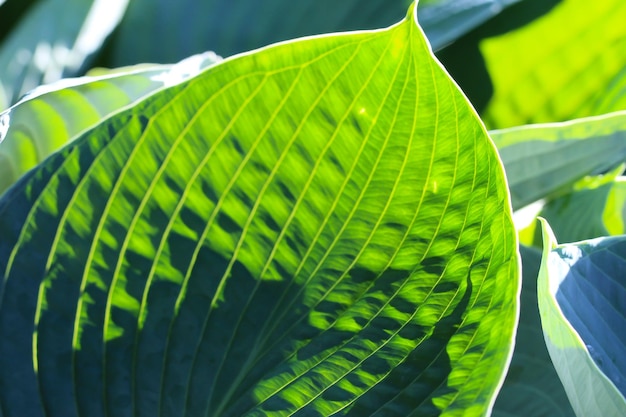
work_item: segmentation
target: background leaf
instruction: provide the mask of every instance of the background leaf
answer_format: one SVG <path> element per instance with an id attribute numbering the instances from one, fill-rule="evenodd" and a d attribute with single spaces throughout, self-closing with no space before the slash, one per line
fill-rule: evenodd
<path id="1" fill-rule="evenodd" d="M 541 262 L 541 250 L 521 245 L 520 252 L 522 263 L 522 290 L 520 300 L 520 319 L 516 335 L 516 342 L 512 361 L 502 388 L 497 398 L 492 415 L 494 417 L 526 416 L 541 417 L 570 417 L 575 415 L 547 350 L 541 326 L 537 298 L 537 279 Z"/>
<path id="2" fill-rule="evenodd" d="M 458 39 L 452 44 L 437 52 L 437 56 L 468 97 L 476 109 L 482 114 L 493 96 L 494 88 L 484 54 L 481 49 L 481 45 L 485 39 L 496 38 L 524 27 L 536 20 L 540 19 L 551 11 L 556 5 L 560 4 L 561 0 L 524 0 L 515 3 L 504 9 L 498 14 L 481 25 Z"/>
<path id="3" fill-rule="evenodd" d="M 129 0 L 41 0 L 31 6 L 15 28 L 4 40 L 0 48 L 0 109 L 4 109 L 16 102 L 25 93 L 42 84 L 50 83 L 65 77 L 76 76 L 86 69 L 89 61 L 118 23 L 126 8 Z M 2 6 L 0 13 L 5 12 Z"/>
<path id="4" fill-rule="evenodd" d="M 117 66 L 146 61 L 153 62 L 169 62 L 178 60 L 187 55 L 213 49 L 223 56 L 227 56 L 264 46 L 271 43 L 308 35 L 349 30 L 378 28 L 392 24 L 400 19 L 412 1 L 406 0 L 360 2 L 355 0 L 345 0 L 338 3 L 330 0 L 290 2 L 285 0 L 253 1 L 239 1 L 236 7 L 226 0 L 203 1 L 193 0 L 178 2 L 138 0 L 132 2 L 116 36 L 109 65 Z M 433 48 L 439 49 L 519 0 L 431 0 L 420 2 L 419 19 Z"/>
<path id="5" fill-rule="evenodd" d="M 167 0 L 136 0 L 131 2 L 113 41 L 107 61 L 109 66 L 127 65 L 142 62 L 175 62 L 189 55 L 211 50 L 222 56 L 229 56 L 261 47 L 272 43 L 309 35 L 350 30 L 379 28 L 396 23 L 404 16 L 412 0 L 398 0 L 388 1 L 376 0 L 365 2 L 354 0 L 335 1 L 331 0 L 303 1 L 270 0 L 266 1 L 239 1 L 236 6 L 230 0 L 217 0 L 209 1 L 187 0 L 175 2 Z"/>
<path id="6" fill-rule="evenodd" d="M 143 98 L 161 88 L 179 83 L 221 59 L 212 53 L 206 53 L 188 58 L 175 65 L 153 65 L 117 70 L 106 75 L 84 77 L 76 79 L 67 79 L 35 89 L 17 104 L 0 114 L 0 195 L 24 173 L 39 163 L 53 152 L 74 139 L 83 131 L 98 124 L 105 118 L 125 107 Z M 106 71 L 100 70 L 100 75 Z"/>
<path id="7" fill-rule="evenodd" d="M 418 13 L 419 20 L 434 50 L 438 50 L 451 43 L 461 36 L 498 14 L 505 8 L 522 0 L 421 0 Z"/>
<path id="8" fill-rule="evenodd" d="M 490 135 L 497 146 L 506 170 L 513 206 L 516 210 L 540 199 L 553 197 L 571 190 L 574 183 L 589 175 L 598 174 L 611 170 L 626 160 L 626 112 L 621 111 L 597 117 L 585 118 L 562 123 L 555 123 L 523 126 L 507 129 L 490 131 Z"/>
<path id="9" fill-rule="evenodd" d="M 600 2 L 590 2 L 582 0 L 563 0 L 544 16 L 519 29 L 496 37 L 483 40 L 480 45 L 494 88 L 494 94 L 481 117 L 490 128 L 502 128 L 532 123 L 555 122 L 583 117 L 599 115 L 626 108 L 626 25 L 621 24 L 626 20 L 626 3 L 620 0 L 608 0 Z"/>
<path id="10" fill-rule="evenodd" d="M 621 176 L 617 177 L 613 174 L 599 180 L 597 184 L 577 187 L 571 192 L 562 196 L 549 201 L 543 206 L 538 215 L 548 221 L 557 239 L 563 242 L 573 242 L 605 236 L 625 234 L 624 226 L 626 214 L 626 179 Z M 541 247 L 541 231 L 533 224 L 521 233 L 526 243 Z M 624 170 L 621 166 L 619 174 Z"/>
<path id="11" fill-rule="evenodd" d="M 422 34 L 411 17 L 388 30 L 322 37 L 284 44 L 224 61 L 182 84 L 164 90 L 111 117 L 32 170 L 0 200 L 0 270 L 4 271 L 0 297 L 0 401 L 6 412 L 32 416 L 45 415 L 200 415 L 223 416 L 294 413 L 313 415 L 482 415 L 490 410 L 510 357 L 517 313 L 518 271 L 517 247 L 502 167 L 481 123 L 455 84 L 435 62 Z"/>
<path id="12" fill-rule="evenodd" d="M 626 345 L 626 337 L 623 331 L 626 326 L 626 284 L 623 273 L 626 266 L 626 241 L 623 236 L 595 239 L 573 244 L 558 245 L 547 223 L 543 219 L 544 241 L 544 250 L 538 285 L 538 299 L 544 333 L 549 352 L 570 399 L 572 405 L 578 416 L 596 416 L 621 415 L 626 408 L 626 401 L 624 397 L 626 378 L 626 358 L 623 353 Z"/>

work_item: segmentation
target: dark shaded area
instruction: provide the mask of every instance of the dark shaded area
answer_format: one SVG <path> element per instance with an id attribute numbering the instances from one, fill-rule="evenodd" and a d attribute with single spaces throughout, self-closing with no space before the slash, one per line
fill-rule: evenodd
<path id="1" fill-rule="evenodd" d="M 450 360 L 445 348 L 463 321 L 472 295 L 472 283 L 468 272 L 465 290 L 460 300 L 452 312 L 443 318 L 431 329 L 413 324 L 401 330 L 399 335 L 415 339 L 425 338 L 410 354 L 406 360 L 393 369 L 385 379 L 385 383 L 374 386 L 366 396 L 360 397 L 346 415 L 358 417 L 372 414 L 372 410 L 376 410 L 376 415 L 382 415 L 392 417 L 403 417 L 417 413 L 421 416 L 439 415 L 441 411 L 433 404 L 432 399 L 456 391 L 447 387 L 445 383 L 452 370 Z M 379 357 L 372 357 L 374 361 L 383 359 Z"/>
<path id="2" fill-rule="evenodd" d="M 9 34 L 14 30 L 29 9 L 31 9 L 43 1 L 39 0 L 6 0 L 0 7 L 0 42 L 4 42 Z"/>
<path id="3" fill-rule="evenodd" d="M 520 302 L 520 321 L 516 338 L 514 353 L 507 376 L 495 403 L 492 415 L 496 417 L 508 417 L 512 415 L 540 417 L 575 417 L 574 412 L 554 367 L 545 344 L 538 307 L 537 296 L 537 279 L 541 261 L 541 252 L 537 249 L 521 245 L 520 249 L 522 264 L 522 290 Z M 538 396 L 537 391 L 544 392 L 545 396 Z"/>
<path id="4" fill-rule="evenodd" d="M 460 38 L 454 43 L 436 53 L 436 55 L 467 96 L 479 113 L 485 109 L 493 95 L 493 85 L 483 57 L 479 49 L 480 42 L 484 39 L 500 35 L 520 28 L 552 10 L 562 0 L 523 0 L 505 9 L 498 15 Z"/>
<path id="5" fill-rule="evenodd" d="M 591 357 L 599 368 L 615 385 L 622 395 L 626 396 L 626 356 L 623 351 L 626 344 L 626 332 L 624 332 L 626 320 L 626 260 L 626 240 L 620 237 L 605 240 L 596 246 L 583 245 L 582 249 L 584 254 L 567 273 L 556 294 L 556 299 L 565 317 L 583 340 Z"/>

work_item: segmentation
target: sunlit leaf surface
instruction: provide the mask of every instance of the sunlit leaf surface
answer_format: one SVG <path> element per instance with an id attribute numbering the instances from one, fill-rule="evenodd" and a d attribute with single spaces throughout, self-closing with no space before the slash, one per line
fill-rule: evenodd
<path id="1" fill-rule="evenodd" d="M 626 2 L 619 0 L 609 0 L 593 2 L 582 0 L 562 0 L 548 13 L 517 29 L 482 41 L 480 45 L 489 74 L 493 83 L 494 93 L 483 115 L 483 119 L 490 128 L 502 128 L 531 123 L 555 122 L 603 114 L 626 108 L 626 27 Z"/>
<path id="2" fill-rule="evenodd" d="M 490 410 L 509 361 L 517 317 L 518 263 L 516 239 L 502 166 L 481 122 L 451 79 L 436 63 L 411 10 L 406 20 L 386 30 L 320 37 L 287 43 L 223 61 L 190 80 L 153 95 L 102 122 L 30 172 L 0 199 L 0 401 L 4 414 L 36 416 L 144 415 L 149 416 L 340 415 L 361 416 L 484 415 Z"/>

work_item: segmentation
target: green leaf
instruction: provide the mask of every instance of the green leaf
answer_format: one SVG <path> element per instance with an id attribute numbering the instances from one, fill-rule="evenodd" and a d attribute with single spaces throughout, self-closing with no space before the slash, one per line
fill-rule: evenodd
<path id="1" fill-rule="evenodd" d="M 626 108 L 626 34 L 626 3 L 621 0 L 610 0 L 595 2 L 580 0 L 562 0 L 549 13 L 514 31 L 484 40 L 479 45 L 493 84 L 494 94 L 482 116 L 489 128 L 502 128 L 533 123 L 555 122 L 603 114 Z"/>
<path id="2" fill-rule="evenodd" d="M 520 245 L 520 251 L 522 262 L 522 288 L 520 300 L 520 318 L 516 336 L 515 349 L 509 370 L 501 390 L 497 398 L 492 415 L 494 417 L 522 416 L 543 417 L 572 417 L 574 413 L 560 380 L 553 365 L 546 347 L 542 330 L 537 300 L 537 279 L 541 262 L 541 251 L 535 248 Z"/>
<path id="3" fill-rule="evenodd" d="M 571 190 L 572 185 L 586 176 L 605 172 L 616 167 L 626 160 L 626 112 L 620 111 L 601 116 L 585 118 L 562 123 L 556 123 L 522 126 L 489 132 L 498 149 L 506 170 L 514 209 L 518 209 L 540 199 L 553 197 Z"/>
<path id="4" fill-rule="evenodd" d="M 187 58 L 176 65 L 152 65 L 113 71 L 105 75 L 67 79 L 35 89 L 17 104 L 0 114 L 0 195 L 21 176 L 55 151 L 74 139 L 82 132 L 98 124 L 106 117 L 164 87 L 179 83 L 219 60 L 215 54 L 208 53 Z"/>
<path id="5" fill-rule="evenodd" d="M 538 285 L 539 306 L 544 334 L 549 353 L 565 388 L 576 414 L 581 417 L 621 415 L 626 408 L 626 357 L 623 350 L 626 345 L 626 307 L 623 301 L 626 297 L 626 283 L 623 272 L 626 267 L 626 240 L 624 236 L 594 239 L 578 243 L 558 245 L 546 221 L 542 220 L 544 235 L 544 249 Z"/>
<path id="6" fill-rule="evenodd" d="M 626 215 L 626 178 L 609 174 L 609 179 L 601 183 L 578 187 L 570 193 L 549 201 L 543 206 L 538 215 L 549 222 L 552 230 L 558 240 L 564 242 L 573 242 L 605 236 L 625 234 L 624 226 Z M 534 223 L 525 234 L 532 239 L 529 243 L 541 247 L 541 233 L 539 229 L 535 230 Z M 620 174 L 623 170 L 623 165 L 620 169 Z"/>
<path id="7" fill-rule="evenodd" d="M 0 109 L 4 109 L 16 102 L 25 93 L 42 84 L 50 83 L 65 77 L 77 76 L 88 61 L 119 22 L 128 4 L 128 0 L 41 0 L 31 7 L 15 29 L 10 34 L 0 47 Z"/>
<path id="8" fill-rule="evenodd" d="M 435 60 L 411 10 L 406 20 L 385 30 L 326 36 L 285 43 L 225 60 L 182 84 L 166 89 L 107 119 L 30 172 L 0 199 L 0 266 L 4 279 L 0 291 L 0 401 L 6 413 L 35 416 L 114 415 L 178 416 L 307 415 L 395 416 L 488 414 L 510 359 L 518 311 L 518 253 L 504 173 L 497 153 L 471 106 Z"/>

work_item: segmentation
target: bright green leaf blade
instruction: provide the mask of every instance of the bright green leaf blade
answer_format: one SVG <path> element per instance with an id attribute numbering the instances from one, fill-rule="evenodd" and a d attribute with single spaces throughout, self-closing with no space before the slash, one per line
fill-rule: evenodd
<path id="1" fill-rule="evenodd" d="M 497 398 L 492 415 L 494 417 L 530 416 L 535 417 L 572 417 L 574 414 L 562 384 L 555 370 L 546 347 L 542 330 L 537 301 L 537 279 L 541 262 L 541 253 L 538 249 L 521 245 L 520 250 L 522 262 L 522 289 L 520 301 L 520 319 L 517 331 L 515 349 L 509 370 L 501 390 Z"/>
<path id="2" fill-rule="evenodd" d="M 453 42 L 461 36 L 498 14 L 505 8 L 521 0 L 471 0 L 467 1 L 449 0 L 421 0 L 419 12 L 419 20 L 434 50 L 438 50 Z"/>
<path id="3" fill-rule="evenodd" d="M 40 85 L 50 83 L 66 77 L 76 76 L 85 66 L 87 61 L 101 46 L 105 39 L 119 22 L 128 4 L 128 0 L 77 0 L 70 2 L 63 0 L 43 0 L 36 3 L 0 47 L 0 109 L 5 109 L 17 101 L 22 95 Z"/>
<path id="4" fill-rule="evenodd" d="M 63 80 L 34 90 L 22 100 L 11 108 L 0 114 L 0 195 L 21 176 L 59 148 L 76 138 L 81 132 L 98 124 L 106 117 L 164 87 L 179 83 L 219 60 L 215 54 L 207 53 L 187 58 L 176 65 L 153 65 L 138 69 L 131 68 L 120 73 L 113 71 L 106 75 Z"/>
<path id="5" fill-rule="evenodd" d="M 544 250 L 538 285 L 538 298 L 543 330 L 549 353 L 574 409 L 579 417 L 622 415 L 626 407 L 624 395 L 626 391 L 626 335 L 623 331 L 626 327 L 626 283 L 623 272 L 626 268 L 626 241 L 624 237 L 601 238 L 573 244 L 558 245 L 546 221 L 542 220 L 544 235 Z"/>
<path id="6" fill-rule="evenodd" d="M 485 415 L 490 410 L 510 358 L 518 310 L 518 255 L 503 169 L 491 141 L 470 105 L 435 60 L 413 16 L 386 30 L 320 37 L 287 43 L 229 59 L 182 84 L 160 92 L 109 119 L 45 161 L 0 200 L 0 268 L 3 272 L 0 313 L 0 400 L 6 409 L 24 415 L 93 415 L 200 416 L 283 415 L 297 412 L 307 415 Z"/>
<path id="7" fill-rule="evenodd" d="M 519 29 L 481 42 L 480 47 L 493 84 L 494 93 L 483 115 L 483 119 L 490 128 L 502 128 L 533 123 L 555 122 L 603 114 L 626 108 L 626 24 L 626 2 L 619 0 L 609 0 L 594 2 L 582 0 L 562 0 L 550 12 Z"/>
<path id="8" fill-rule="evenodd" d="M 597 174 L 610 170 L 626 160 L 626 112 L 622 111 L 600 116 L 580 119 L 568 122 L 523 126 L 500 130 L 490 131 L 490 135 L 496 144 L 505 167 L 510 188 L 513 208 L 517 210 L 535 201 L 568 191 L 574 183 L 588 175 Z"/>

